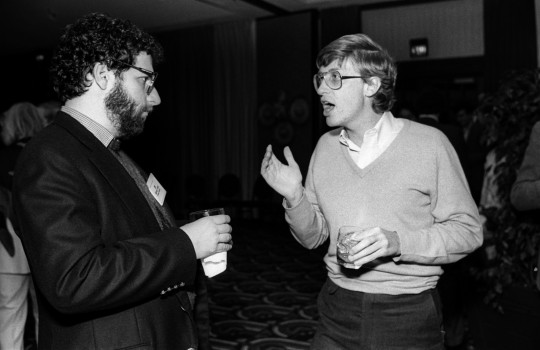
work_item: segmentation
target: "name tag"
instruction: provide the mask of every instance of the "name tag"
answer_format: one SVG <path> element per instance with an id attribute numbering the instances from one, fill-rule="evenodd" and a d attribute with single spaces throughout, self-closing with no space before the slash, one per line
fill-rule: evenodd
<path id="1" fill-rule="evenodd" d="M 147 186 L 150 192 L 158 202 L 162 205 L 164 204 L 164 200 L 167 192 L 158 181 L 153 174 L 150 174 L 150 175 L 147 182 Z"/>

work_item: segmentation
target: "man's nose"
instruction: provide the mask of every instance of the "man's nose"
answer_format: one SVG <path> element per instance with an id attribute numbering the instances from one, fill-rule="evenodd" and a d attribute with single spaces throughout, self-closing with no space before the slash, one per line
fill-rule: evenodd
<path id="1" fill-rule="evenodd" d="M 157 88 L 154 87 L 151 92 L 147 97 L 149 102 L 152 106 L 156 106 L 160 104 L 161 102 L 161 101 Z"/>
<path id="2" fill-rule="evenodd" d="M 327 85 L 325 80 L 323 79 L 318 87 L 317 89 L 316 87 L 316 91 L 318 95 L 322 95 L 324 92 L 329 90 L 330 89 L 328 85 Z"/>

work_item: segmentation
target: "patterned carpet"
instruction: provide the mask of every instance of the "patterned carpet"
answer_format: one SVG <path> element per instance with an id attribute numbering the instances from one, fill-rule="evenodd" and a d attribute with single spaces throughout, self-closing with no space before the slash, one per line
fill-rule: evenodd
<path id="1" fill-rule="evenodd" d="M 322 259 L 326 246 L 311 251 L 302 247 L 293 238 L 285 224 L 254 221 L 234 221 L 233 226 L 234 248 L 228 254 L 228 266 L 225 272 L 208 280 L 211 323 L 211 343 L 214 350 L 238 349 L 243 350 L 299 350 L 308 349 L 315 330 L 317 320 L 316 297 L 326 277 L 326 272 Z"/>

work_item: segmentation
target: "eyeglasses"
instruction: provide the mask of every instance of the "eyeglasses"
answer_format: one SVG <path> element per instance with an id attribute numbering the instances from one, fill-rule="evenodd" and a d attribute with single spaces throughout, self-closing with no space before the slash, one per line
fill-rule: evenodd
<path id="1" fill-rule="evenodd" d="M 158 72 L 154 72 L 129 64 L 115 59 L 111 59 L 111 60 L 121 64 L 137 70 L 147 75 L 150 78 L 147 80 L 145 80 L 145 90 L 147 95 L 150 95 L 154 87 L 155 80 L 156 80 L 158 76 Z"/>
<path id="2" fill-rule="evenodd" d="M 342 80 L 347 79 L 360 78 L 364 78 L 361 76 L 343 76 L 337 71 L 327 71 L 329 72 L 319 73 L 315 74 L 313 78 L 313 82 L 316 90 L 318 90 L 321 85 L 323 80 L 324 80 L 327 86 L 334 90 L 339 90 L 342 86 Z"/>

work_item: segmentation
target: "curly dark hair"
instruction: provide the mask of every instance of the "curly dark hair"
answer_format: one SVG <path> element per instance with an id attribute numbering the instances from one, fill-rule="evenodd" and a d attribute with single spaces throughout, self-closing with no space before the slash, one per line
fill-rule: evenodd
<path id="1" fill-rule="evenodd" d="M 317 69 L 326 66 L 337 60 L 339 66 L 346 60 L 350 59 L 356 65 L 361 76 L 366 78 L 373 77 L 379 77 L 381 81 L 381 85 L 379 89 L 373 96 L 373 109 L 376 113 L 381 114 L 391 109 L 395 101 L 394 89 L 397 76 L 397 68 L 392 58 L 385 49 L 384 49 L 365 34 L 353 34 L 340 37 L 329 44 L 320 51 L 316 59 Z"/>
<path id="2" fill-rule="evenodd" d="M 82 17 L 66 27 L 61 37 L 52 60 L 50 70 L 53 87 L 62 102 L 81 95 L 88 89 L 90 83 L 86 78 L 87 74 L 91 71 L 96 63 L 100 62 L 105 63 L 112 69 L 116 69 L 116 75 L 129 68 L 114 60 L 126 63 L 133 64 L 136 56 L 143 52 L 151 56 L 155 67 L 163 61 L 163 48 L 151 35 L 145 32 L 127 20 L 114 18 L 102 13 L 92 13 Z"/>

